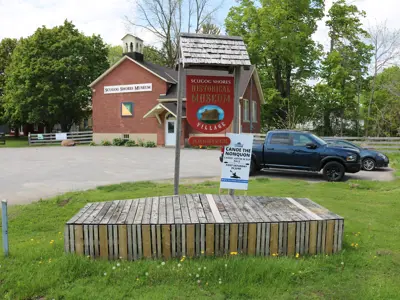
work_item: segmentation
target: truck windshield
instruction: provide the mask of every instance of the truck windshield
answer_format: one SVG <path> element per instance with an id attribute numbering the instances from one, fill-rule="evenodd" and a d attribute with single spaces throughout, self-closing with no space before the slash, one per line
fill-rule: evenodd
<path id="1" fill-rule="evenodd" d="M 327 144 L 326 142 L 317 136 L 313 134 L 311 134 L 312 138 L 320 145 L 322 146 Z"/>

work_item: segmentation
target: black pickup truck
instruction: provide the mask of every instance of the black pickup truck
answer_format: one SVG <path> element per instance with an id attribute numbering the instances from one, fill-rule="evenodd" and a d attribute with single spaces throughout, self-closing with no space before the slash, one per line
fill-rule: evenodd
<path id="1" fill-rule="evenodd" d="M 311 133 L 285 130 L 276 130 L 267 133 L 265 141 L 260 143 L 255 142 L 253 145 L 252 156 L 252 160 L 250 170 L 250 175 L 264 168 L 269 168 L 292 169 L 318 172 L 322 170 L 324 178 L 329 181 L 341 181 L 346 173 L 355 173 L 359 172 L 361 167 L 360 152 L 354 149 L 347 149 L 328 145 L 325 141 Z M 220 160 L 222 161 L 222 153 Z"/>

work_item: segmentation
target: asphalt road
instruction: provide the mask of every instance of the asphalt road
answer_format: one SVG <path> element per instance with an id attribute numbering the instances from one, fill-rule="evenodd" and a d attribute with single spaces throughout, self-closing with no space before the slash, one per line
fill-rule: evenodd
<path id="1" fill-rule="evenodd" d="M 83 190 L 103 185 L 126 182 L 150 180 L 157 181 L 172 179 L 174 174 L 174 148 L 138 148 L 116 147 L 90 147 L 80 146 L 71 148 L 57 147 L 7 148 L 0 149 L 0 199 L 8 199 L 10 204 L 23 204 L 50 197 L 70 191 Z M 207 178 L 219 178 L 220 172 L 219 151 L 183 149 L 181 153 L 181 178 L 194 178 L 198 181 Z M 323 180 L 321 174 L 314 173 L 273 170 L 266 170 L 257 175 L 277 178 L 300 179 L 315 182 Z M 394 179 L 391 170 L 375 172 L 362 172 L 348 175 L 346 179 L 359 179 L 387 181 Z"/>

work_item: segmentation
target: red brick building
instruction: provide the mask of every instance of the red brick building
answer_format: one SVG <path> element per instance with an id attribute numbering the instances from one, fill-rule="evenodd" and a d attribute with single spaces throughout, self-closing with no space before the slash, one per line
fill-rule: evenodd
<path id="1" fill-rule="evenodd" d="M 96 143 L 106 140 L 110 141 L 116 137 L 156 142 L 160 146 L 174 146 L 176 137 L 177 89 L 178 74 L 175 70 L 156 65 L 146 61 L 143 55 L 143 40 L 127 34 L 123 39 L 125 53 L 122 58 L 105 72 L 90 85 L 92 90 L 93 130 L 93 138 Z M 260 108 L 264 101 L 260 81 L 256 69 L 253 65 L 249 70 L 242 71 L 239 93 L 241 98 L 240 109 L 240 116 L 241 132 L 250 132 L 250 124 L 253 124 L 251 132 L 260 133 Z M 186 144 L 189 137 L 195 135 L 202 135 L 190 127 L 186 121 L 185 104 L 185 86 L 183 86 L 183 95 L 182 145 Z M 191 75 L 231 76 L 228 72 L 222 71 L 190 70 Z"/>

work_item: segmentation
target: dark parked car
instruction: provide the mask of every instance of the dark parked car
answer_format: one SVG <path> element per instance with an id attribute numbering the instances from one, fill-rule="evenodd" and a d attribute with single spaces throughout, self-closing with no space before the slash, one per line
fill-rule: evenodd
<path id="1" fill-rule="evenodd" d="M 367 171 L 372 171 L 377 168 L 388 167 L 389 163 L 388 157 L 382 153 L 378 151 L 368 149 L 360 147 L 352 143 L 345 140 L 335 139 L 324 139 L 330 145 L 341 147 L 348 149 L 356 149 L 360 151 L 361 159 L 361 168 Z"/>
<path id="2" fill-rule="evenodd" d="M 310 133 L 305 132 L 281 130 L 267 132 L 265 141 L 260 143 L 253 143 L 252 158 L 250 169 L 250 175 L 263 168 L 274 168 L 304 170 L 318 172 L 322 170 L 324 178 L 329 181 L 341 181 L 345 173 L 355 173 L 359 172 L 361 167 L 360 152 L 356 149 L 350 149 L 328 145 L 324 140 Z M 223 152 L 219 160 L 223 162 Z"/>

